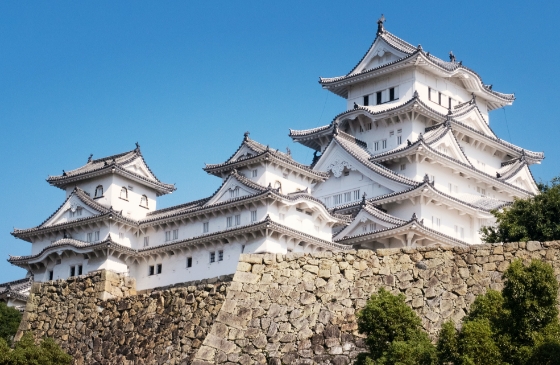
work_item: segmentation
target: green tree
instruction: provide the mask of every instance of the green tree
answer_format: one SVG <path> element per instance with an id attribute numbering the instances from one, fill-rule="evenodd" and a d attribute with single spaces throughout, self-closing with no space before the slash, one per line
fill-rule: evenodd
<path id="1" fill-rule="evenodd" d="M 0 338 L 4 339 L 9 343 L 13 337 L 16 333 L 20 323 L 22 316 L 20 312 L 12 307 L 8 307 L 4 302 L 0 302 Z"/>
<path id="2" fill-rule="evenodd" d="M 377 294 L 373 294 L 365 306 L 357 315 L 358 327 L 360 331 L 366 335 L 366 344 L 369 350 L 369 354 L 363 354 L 357 361 L 361 364 L 377 364 L 428 365 L 437 363 L 437 356 L 435 347 L 431 342 L 429 338 L 422 328 L 420 319 L 414 311 L 406 304 L 404 295 L 394 295 L 382 288 Z"/>
<path id="3" fill-rule="evenodd" d="M 540 194 L 526 199 L 516 199 L 511 206 L 507 207 L 500 211 L 493 211 L 497 225 L 494 227 L 483 227 L 481 230 L 483 240 L 490 243 L 501 242 L 523 242 L 531 240 L 544 241 L 556 240 L 560 239 L 560 177 L 556 177 L 548 184 L 539 184 Z"/>
<path id="4" fill-rule="evenodd" d="M 35 344 L 32 334 L 28 332 L 16 343 L 14 349 L 10 349 L 5 340 L 0 339 L 0 365 L 70 365 L 72 362 L 72 357 L 64 352 L 52 339 L 45 339 L 38 345 Z"/>

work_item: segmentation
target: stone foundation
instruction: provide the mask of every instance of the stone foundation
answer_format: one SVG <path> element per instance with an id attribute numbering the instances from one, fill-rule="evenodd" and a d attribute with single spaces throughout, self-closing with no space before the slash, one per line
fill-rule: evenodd
<path id="1" fill-rule="evenodd" d="M 235 277 L 214 279 L 136 294 L 133 279 L 106 272 L 99 272 L 65 281 L 34 284 L 20 330 L 33 330 L 36 337 L 51 336 L 75 358 L 75 364 L 257 364 L 322 364 L 345 365 L 351 363 L 359 353 L 365 351 L 363 337 L 357 331 L 356 312 L 364 306 L 370 295 L 381 287 L 406 296 L 407 303 L 420 315 L 424 328 L 434 338 L 443 322 L 450 319 L 459 324 L 476 296 L 491 288 L 499 290 L 503 287 L 502 274 L 514 259 L 539 259 L 551 264 L 560 279 L 560 242 L 529 242 L 478 246 L 463 248 L 435 247 L 370 251 L 364 250 L 340 253 L 324 252 L 311 254 L 263 255 L 241 255 Z"/>

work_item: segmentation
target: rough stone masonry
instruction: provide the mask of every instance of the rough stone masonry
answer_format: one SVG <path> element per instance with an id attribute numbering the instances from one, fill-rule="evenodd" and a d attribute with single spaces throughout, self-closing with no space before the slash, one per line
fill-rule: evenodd
<path id="1" fill-rule="evenodd" d="M 503 286 L 502 275 L 513 259 L 541 259 L 551 264 L 560 279 L 560 242 L 554 241 L 471 246 L 467 248 L 438 247 L 351 251 L 338 253 L 241 255 L 237 270 L 233 278 L 213 279 L 135 295 L 133 280 L 112 273 L 102 272 L 70 280 L 34 284 L 20 330 L 33 330 L 37 338 L 47 335 L 55 338 L 75 359 L 76 364 L 287 364 L 322 364 L 345 365 L 351 363 L 359 353 L 365 351 L 363 337 L 357 331 L 356 312 L 364 306 L 370 295 L 381 287 L 406 296 L 408 304 L 420 315 L 424 327 L 434 338 L 444 321 L 451 319 L 459 324 L 475 297 L 489 288 L 500 290 Z"/>

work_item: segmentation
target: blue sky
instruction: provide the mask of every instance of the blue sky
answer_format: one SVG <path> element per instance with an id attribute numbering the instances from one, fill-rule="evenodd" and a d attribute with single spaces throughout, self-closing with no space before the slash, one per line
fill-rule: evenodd
<path id="1" fill-rule="evenodd" d="M 237 148 L 247 129 L 255 140 L 283 150 L 289 146 L 298 160 L 309 164 L 313 152 L 289 140 L 287 128 L 302 129 L 326 124 L 346 107 L 343 99 L 320 88 L 317 77 L 339 76 L 348 72 L 364 54 L 375 37 L 377 19 L 383 12 L 387 19 L 385 26 L 390 32 L 444 59 L 450 50 L 498 91 L 517 94 L 515 105 L 490 113 L 491 126 L 500 137 L 531 150 L 546 152 L 543 164 L 532 169 L 537 180 L 547 181 L 559 174 L 560 150 L 559 129 L 555 111 L 559 73 L 556 66 L 560 33 L 556 28 L 560 7 L 559 2 L 470 1 L 463 6 L 439 1 L 272 1 L 169 1 L 165 2 L 125 1 L 36 2 L 0 1 L 0 186 L 3 193 L 3 208 L 0 212 L 0 282 L 16 279 L 26 274 L 23 270 L 7 264 L 8 255 L 30 254 L 30 244 L 10 236 L 13 227 L 28 228 L 39 224 L 57 209 L 64 199 L 64 192 L 45 183 L 46 177 L 83 165 L 91 152 L 96 158 L 133 149 L 137 140 L 151 168 L 162 181 L 177 184 L 178 191 L 159 199 L 158 208 L 209 196 L 221 182 L 202 171 L 203 164 L 223 162 Z"/>

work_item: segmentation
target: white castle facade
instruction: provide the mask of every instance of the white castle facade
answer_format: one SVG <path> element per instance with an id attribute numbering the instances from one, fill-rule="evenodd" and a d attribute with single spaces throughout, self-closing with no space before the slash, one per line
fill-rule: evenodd
<path id="1" fill-rule="evenodd" d="M 161 182 L 149 168 L 139 147 L 129 152 L 98 159 L 89 158 L 86 165 L 46 180 L 64 191 L 66 196 L 60 207 L 39 226 L 27 229 L 14 229 L 13 236 L 31 243 L 31 255 L 10 257 L 9 262 L 29 271 L 38 282 L 80 275 L 103 268 L 135 277 L 139 290 L 234 273 L 240 253 L 275 253 L 426 246 L 435 243 L 460 246 L 481 243 L 479 229 L 494 222 L 490 211 L 510 204 L 514 198 L 527 198 L 539 192 L 528 166 L 545 158 L 542 153 L 528 151 L 498 138 L 489 126 L 489 111 L 512 104 L 515 96 L 497 92 L 483 83 L 479 75 L 450 56 L 450 61 L 443 61 L 387 32 L 381 19 L 375 40 L 360 62 L 345 76 L 319 79 L 322 87 L 346 99 L 348 110 L 336 116 L 329 125 L 309 130 L 290 130 L 290 138 L 316 151 L 311 165 L 296 162 L 291 156 L 254 141 L 246 133 L 240 146 L 226 162 L 206 166 L 204 170 L 220 179 L 222 183 L 210 197 L 163 209 L 156 209 L 158 196 L 175 191 L 174 186 Z"/>

